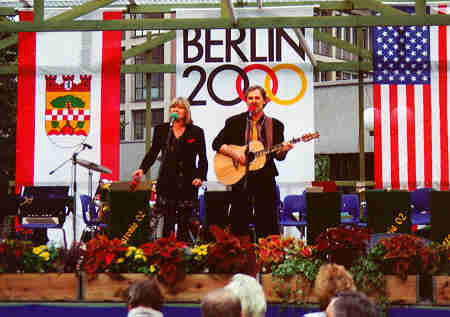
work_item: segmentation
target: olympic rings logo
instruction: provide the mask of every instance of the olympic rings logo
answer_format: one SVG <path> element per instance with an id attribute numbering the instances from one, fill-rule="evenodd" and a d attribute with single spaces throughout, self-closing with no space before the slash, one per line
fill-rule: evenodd
<path id="1" fill-rule="evenodd" d="M 261 70 L 267 73 L 264 82 L 264 87 L 269 101 L 272 100 L 278 104 L 287 106 L 297 103 L 305 94 L 307 87 L 307 79 L 302 69 L 295 65 L 291 64 L 279 64 L 271 68 L 263 64 L 252 64 L 242 69 L 236 65 L 230 64 L 225 64 L 215 68 L 208 76 L 205 70 L 200 65 L 193 65 L 185 69 L 182 76 L 188 78 L 191 72 L 199 72 L 200 78 L 193 90 L 188 99 L 191 105 L 206 105 L 206 100 L 195 99 L 206 81 L 209 96 L 217 103 L 226 106 L 233 106 L 245 100 L 244 92 L 250 85 L 250 81 L 247 73 L 253 70 Z M 276 96 L 279 85 L 276 73 L 282 69 L 287 69 L 296 73 L 299 77 L 301 82 L 300 89 L 297 95 L 290 99 L 282 99 Z M 238 96 L 231 100 L 225 100 L 219 97 L 213 89 L 213 83 L 216 76 L 224 70 L 229 70 L 237 72 L 238 74 L 235 84 L 236 91 Z M 243 89 L 242 87 L 243 80 Z"/>

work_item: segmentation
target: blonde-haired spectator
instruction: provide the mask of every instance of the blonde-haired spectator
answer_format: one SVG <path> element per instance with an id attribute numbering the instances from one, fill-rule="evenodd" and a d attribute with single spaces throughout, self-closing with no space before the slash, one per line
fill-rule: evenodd
<path id="1" fill-rule="evenodd" d="M 234 294 L 240 299 L 241 303 L 242 311 L 242 315 L 248 317 L 264 317 L 267 310 L 267 305 L 264 292 L 262 287 L 258 281 L 251 276 L 244 274 L 234 274 L 232 280 L 223 288 L 230 291 Z"/>

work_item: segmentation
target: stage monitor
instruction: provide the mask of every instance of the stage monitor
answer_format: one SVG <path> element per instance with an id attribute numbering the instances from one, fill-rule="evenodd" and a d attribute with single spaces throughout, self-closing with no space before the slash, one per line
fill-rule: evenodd
<path id="1" fill-rule="evenodd" d="M 391 191 L 369 190 L 366 194 L 368 226 L 372 233 L 411 233 L 412 224 L 411 223 L 411 205 L 410 192 L 406 191 Z"/>
<path id="2" fill-rule="evenodd" d="M 308 246 L 314 244 L 317 237 L 328 228 L 338 226 L 340 222 L 341 196 L 341 192 L 306 192 L 306 201 L 307 239 Z"/>
<path id="3" fill-rule="evenodd" d="M 450 213 L 450 191 L 430 191 L 430 202 L 431 224 L 431 240 L 441 243 L 446 239 L 450 239 L 450 227 L 448 221 Z"/>
<path id="4" fill-rule="evenodd" d="M 229 223 L 228 213 L 231 202 L 232 191 L 205 191 L 204 195 L 205 199 L 205 210 L 206 234 L 207 240 L 209 241 L 213 240 L 212 236 L 208 229 L 210 225 L 216 224 L 220 227 L 225 228 Z"/>
<path id="5" fill-rule="evenodd" d="M 150 231 L 149 218 L 149 201 L 151 192 L 146 190 L 139 190 L 132 192 L 121 190 L 112 190 L 110 196 L 110 214 L 106 229 L 109 239 L 117 238 L 128 244 L 137 246 L 147 242 L 151 239 L 152 235 Z"/>

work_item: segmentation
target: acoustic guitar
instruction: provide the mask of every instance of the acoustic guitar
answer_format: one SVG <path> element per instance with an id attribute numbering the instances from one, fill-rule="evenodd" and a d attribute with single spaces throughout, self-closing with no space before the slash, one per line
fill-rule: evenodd
<path id="1" fill-rule="evenodd" d="M 216 152 L 214 159 L 214 168 L 216 176 L 221 183 L 225 185 L 231 185 L 236 183 L 246 174 L 246 166 L 241 164 L 236 160 L 223 154 Z M 270 153 L 278 151 L 283 148 L 284 143 L 276 145 L 268 149 L 264 149 L 264 145 L 259 141 L 251 141 L 249 144 L 249 151 L 247 157 L 249 161 L 249 170 L 253 171 L 261 169 L 266 164 L 266 155 Z M 320 137 L 320 133 L 316 132 L 314 133 L 307 133 L 298 138 L 294 138 L 287 143 L 294 144 L 300 142 L 306 142 Z M 246 146 L 229 145 L 235 150 L 245 153 L 246 149 Z"/>

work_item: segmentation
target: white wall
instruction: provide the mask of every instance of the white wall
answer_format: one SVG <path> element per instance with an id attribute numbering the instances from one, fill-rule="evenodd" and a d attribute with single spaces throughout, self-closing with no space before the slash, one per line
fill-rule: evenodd
<path id="1" fill-rule="evenodd" d="M 352 84 L 343 85 L 341 80 L 340 85 L 336 85 L 336 82 L 323 84 L 316 84 L 314 93 L 315 111 L 315 125 L 316 129 L 320 134 L 320 139 L 316 141 L 315 153 L 359 153 L 359 107 L 358 88 L 357 81 L 352 81 Z M 371 85 L 366 85 L 364 90 L 365 98 L 365 108 L 371 107 L 372 103 Z M 365 145 L 366 152 L 373 152 L 373 137 L 369 136 L 369 132 L 365 130 Z"/>

